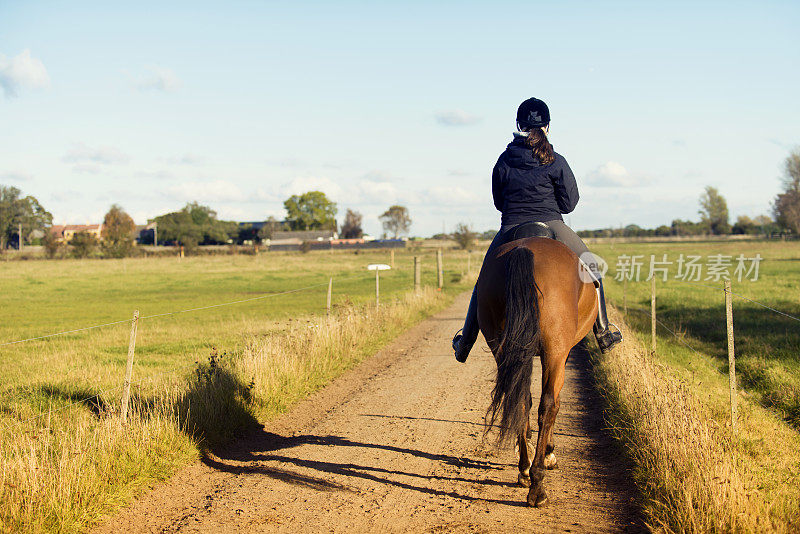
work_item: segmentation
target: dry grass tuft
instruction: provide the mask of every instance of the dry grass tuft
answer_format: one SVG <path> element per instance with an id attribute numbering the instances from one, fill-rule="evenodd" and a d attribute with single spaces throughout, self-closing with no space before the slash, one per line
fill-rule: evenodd
<path id="1" fill-rule="evenodd" d="M 666 366 L 654 360 L 617 313 L 613 319 L 623 330 L 627 342 L 609 354 L 596 357 L 595 370 L 597 380 L 609 406 L 606 415 L 613 432 L 622 442 L 636 465 L 635 478 L 645 498 L 644 507 L 647 522 L 655 530 L 670 532 L 788 532 L 798 528 L 796 502 L 768 499 L 758 484 L 758 457 L 741 459 L 741 442 L 753 429 L 742 428 L 739 436 L 733 436 L 730 426 L 719 423 L 719 415 L 700 401 L 692 384 L 680 379 Z"/>

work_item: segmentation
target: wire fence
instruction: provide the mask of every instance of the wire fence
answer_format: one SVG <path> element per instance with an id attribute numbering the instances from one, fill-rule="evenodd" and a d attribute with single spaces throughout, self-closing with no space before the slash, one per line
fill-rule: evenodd
<path id="1" fill-rule="evenodd" d="M 328 281 L 283 291 L 265 294 L 247 298 L 172 311 L 141 316 L 133 319 L 127 319 L 56 332 L 48 334 L 0 343 L 0 347 L 15 345 L 75 333 L 83 332 L 121 324 L 130 324 L 138 320 L 146 320 L 230 306 L 308 291 L 320 288 L 327 287 L 329 292 L 328 305 L 330 307 L 330 292 L 333 281 L 340 283 L 358 279 L 362 279 L 372 283 L 374 279 L 371 274 L 361 273 L 352 276 L 338 277 L 331 276 Z M 124 384 L 106 389 L 54 409 L 49 409 L 27 418 L 16 420 L 22 424 L 28 424 L 49 416 L 95 401 L 99 401 L 103 397 L 113 393 L 117 393 L 127 386 Z M 132 381 L 140 385 L 146 380 L 152 382 L 155 378 L 184 371 L 197 365 L 197 361 L 152 374 L 145 378 Z M 441 253 L 439 252 L 437 266 L 438 275 L 441 285 L 442 273 Z M 419 271 L 414 267 L 415 288 L 419 287 Z M 0 417 L 0 421 L 7 426 L 7 422 Z M 396 273 L 405 269 L 395 269 Z M 129 359 L 133 357 L 131 352 Z M 415 266 L 417 261 L 415 256 Z M 378 289 L 376 285 L 376 295 Z"/>
<path id="2" fill-rule="evenodd" d="M 729 291 L 732 296 L 749 302 L 780 315 L 797 322 L 800 322 L 800 317 L 788 313 L 777 309 L 759 301 L 737 292 Z M 715 290 L 724 292 L 728 291 L 724 287 L 714 286 L 710 284 L 692 280 L 679 280 L 682 282 L 701 286 Z M 648 311 L 646 310 L 638 309 L 641 311 Z M 647 279 L 649 282 L 650 278 Z"/>
<path id="3" fill-rule="evenodd" d="M 728 372 L 730 395 L 731 421 L 732 427 L 735 433 L 737 425 L 737 391 L 738 387 L 736 377 L 736 354 L 734 338 L 733 306 L 731 298 L 736 297 L 794 321 L 800 322 L 800 318 L 742 294 L 733 292 L 729 280 L 725 281 L 723 287 L 715 286 L 697 281 L 689 280 L 682 281 L 724 292 L 725 328 L 727 335 Z M 664 329 L 682 345 L 701 358 L 706 356 L 692 346 L 680 335 L 657 317 L 656 309 L 656 278 L 648 278 L 651 282 L 651 310 L 635 306 L 627 307 L 626 290 L 626 285 L 623 285 L 623 305 L 626 313 L 628 309 L 645 314 L 651 318 L 652 353 L 656 353 L 657 325 Z"/>

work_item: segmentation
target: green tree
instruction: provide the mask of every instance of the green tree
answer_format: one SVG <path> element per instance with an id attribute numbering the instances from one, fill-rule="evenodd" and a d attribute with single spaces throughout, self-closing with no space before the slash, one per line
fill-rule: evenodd
<path id="1" fill-rule="evenodd" d="M 92 255 L 97 247 L 98 242 L 94 234 L 87 232 L 76 232 L 69 243 L 72 247 L 72 255 L 76 258 L 86 258 Z"/>
<path id="2" fill-rule="evenodd" d="M 212 244 L 223 244 L 227 242 L 238 235 L 238 224 L 232 221 L 222 221 L 217 218 L 217 213 L 209 207 L 201 205 L 195 201 L 186 205 L 183 209 L 189 213 L 194 224 L 200 228 L 203 236 L 200 243 L 205 245 Z"/>
<path id="3" fill-rule="evenodd" d="M 385 231 L 392 234 L 396 240 L 400 234 L 407 234 L 412 222 L 407 208 L 403 206 L 393 205 L 379 217 Z"/>
<path id="4" fill-rule="evenodd" d="M 42 244 L 44 248 L 47 257 L 51 259 L 57 256 L 62 247 L 62 243 L 59 240 L 55 234 L 48 229 L 45 231 L 45 235 L 42 240 Z"/>
<path id="5" fill-rule="evenodd" d="M 796 148 L 790 153 L 785 162 L 785 174 L 783 180 L 783 192 L 777 195 L 773 204 L 773 214 L 777 223 L 783 228 L 790 230 L 796 234 L 800 234 L 800 148 Z"/>
<path id="6" fill-rule="evenodd" d="M 274 233 L 285 230 L 285 224 L 281 222 L 276 220 L 273 216 L 269 216 L 262 227 L 259 229 L 258 234 L 259 239 L 264 240 L 273 238 Z"/>
<path id="7" fill-rule="evenodd" d="M 17 238 L 24 242 L 24 236 L 36 230 L 44 231 L 52 225 L 52 215 L 43 208 L 35 197 L 31 196 L 21 197 L 21 191 L 17 187 L 0 185 L 0 249 L 6 249 L 13 236 L 18 234 L 21 224 L 23 236 Z"/>
<path id="8" fill-rule="evenodd" d="M 707 186 L 700 198 L 700 204 L 701 208 L 699 212 L 701 216 L 701 223 L 707 226 L 711 233 L 716 235 L 729 234 L 731 230 L 729 222 L 729 215 L 726 201 L 716 188 Z"/>
<path id="9" fill-rule="evenodd" d="M 155 218 L 158 226 L 159 236 L 159 241 L 164 241 L 177 243 L 189 249 L 201 244 L 221 244 L 226 243 L 231 239 L 237 237 L 239 229 L 235 222 L 219 220 L 215 211 L 208 207 L 194 202 L 188 204 L 179 211 L 166 214 Z"/>
<path id="10" fill-rule="evenodd" d="M 363 236 L 362 223 L 363 217 L 361 213 L 348 208 L 341 229 L 341 237 L 347 239 L 360 238 Z"/>
<path id="11" fill-rule="evenodd" d="M 671 228 L 668 226 L 664 225 L 660 225 L 655 229 L 654 234 L 657 236 L 670 236 L 671 234 Z"/>
<path id="12" fill-rule="evenodd" d="M 680 219 L 672 220 L 671 227 L 672 235 L 681 236 L 697 235 L 701 233 L 702 227 L 697 223 L 690 221 L 685 221 Z"/>
<path id="13" fill-rule="evenodd" d="M 120 258 L 130 255 L 133 248 L 136 226 L 132 218 L 118 205 L 114 203 L 104 217 L 102 232 L 102 246 L 106 254 L 111 257 Z"/>
<path id="14" fill-rule="evenodd" d="M 453 238 L 462 250 L 471 250 L 475 243 L 476 237 L 476 233 L 472 231 L 471 227 L 464 223 L 459 223 L 456 228 L 453 234 Z"/>
<path id="15" fill-rule="evenodd" d="M 329 200 L 322 191 L 310 191 L 299 195 L 293 195 L 284 202 L 288 221 L 292 230 L 336 230 L 335 216 L 337 212 L 337 204 Z"/>

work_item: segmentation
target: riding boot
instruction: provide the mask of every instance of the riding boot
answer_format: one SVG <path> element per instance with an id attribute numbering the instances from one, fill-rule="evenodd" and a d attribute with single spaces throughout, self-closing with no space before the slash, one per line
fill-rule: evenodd
<path id="1" fill-rule="evenodd" d="M 479 328 L 477 318 L 477 290 L 473 289 L 463 329 L 454 336 L 452 343 L 456 360 L 461 363 L 465 362 L 471 349 L 476 341 L 479 332 Z"/>
<path id="2" fill-rule="evenodd" d="M 604 294 L 603 284 L 601 279 L 599 279 L 599 287 L 597 288 L 598 302 L 598 311 L 596 320 L 593 328 L 597 341 L 599 347 L 604 354 L 606 352 L 623 340 L 622 334 L 616 326 L 610 323 L 608 319 Z"/>

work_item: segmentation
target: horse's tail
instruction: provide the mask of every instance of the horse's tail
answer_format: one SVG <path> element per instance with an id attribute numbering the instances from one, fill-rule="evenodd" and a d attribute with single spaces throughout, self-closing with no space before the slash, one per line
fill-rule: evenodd
<path id="1" fill-rule="evenodd" d="M 496 383 L 492 393 L 491 404 L 487 413 L 490 424 L 494 424 L 499 414 L 500 418 L 500 434 L 498 439 L 501 443 L 510 437 L 515 437 L 525 431 L 528 421 L 531 404 L 531 380 L 533 360 L 541 351 L 541 339 L 539 325 L 538 287 L 534 278 L 534 256 L 532 251 L 526 247 L 517 247 L 508 253 L 506 273 L 506 292 L 505 327 L 501 335 L 496 355 L 497 365 Z"/>

